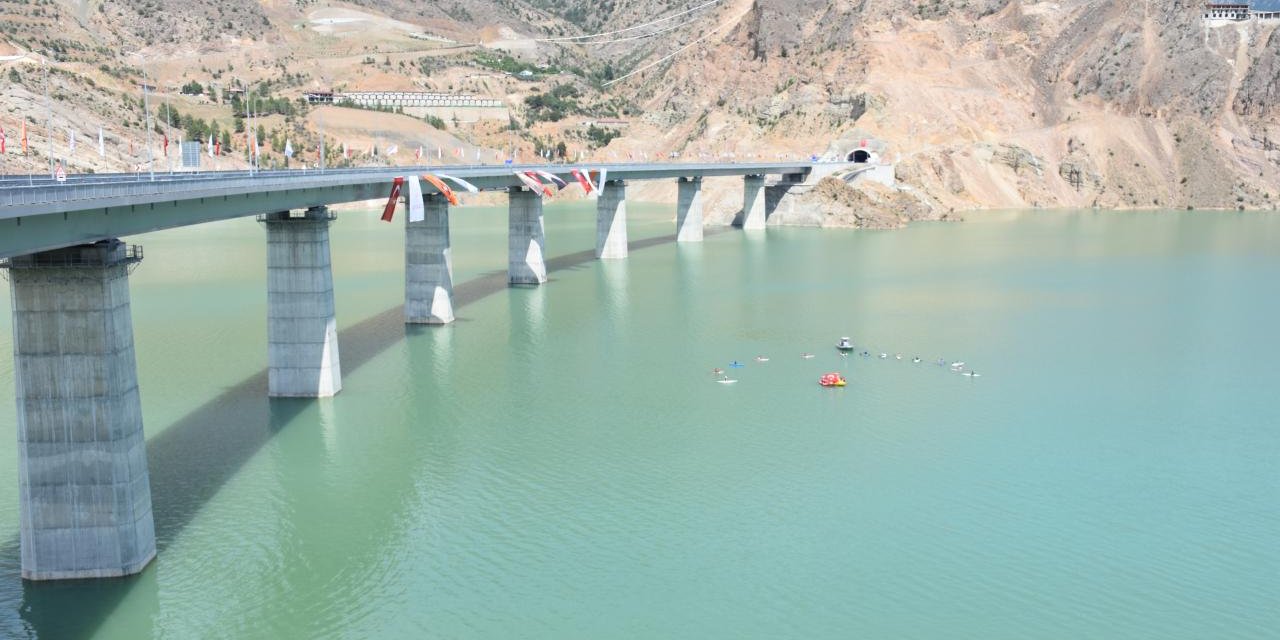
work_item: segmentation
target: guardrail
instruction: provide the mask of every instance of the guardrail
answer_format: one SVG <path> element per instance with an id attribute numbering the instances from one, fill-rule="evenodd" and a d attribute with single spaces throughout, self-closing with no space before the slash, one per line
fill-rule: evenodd
<path id="1" fill-rule="evenodd" d="M 99 268 L 107 266 L 125 265 L 131 268 L 143 260 L 144 254 L 142 245 L 126 245 L 117 241 L 117 243 L 102 242 L 89 245 L 73 247 L 10 258 L 0 259 L 0 270 L 34 269 L 43 268 Z"/>
<path id="2" fill-rule="evenodd" d="M 46 177 L 33 183 L 23 177 L 0 177 L 0 211 L 21 207 L 124 198 L 138 198 L 179 196 L 192 189 L 217 189 L 222 192 L 255 193 L 278 191 L 282 189 L 350 186 L 387 180 L 409 173 L 449 172 L 473 178 L 478 173 L 495 177 L 520 170 L 541 169 L 556 173 L 566 173 L 575 166 L 632 172 L 651 170 L 688 169 L 690 173 L 737 168 L 748 174 L 754 168 L 793 168 L 797 170 L 809 168 L 814 163 L 722 163 L 710 164 L 678 163 L 655 163 L 651 164 L 565 164 L 376 166 L 372 168 L 311 170 L 272 170 L 268 172 L 215 172 L 192 174 L 157 174 L 155 179 L 138 179 L 138 174 L 104 174 L 80 175 L 61 183 Z"/>

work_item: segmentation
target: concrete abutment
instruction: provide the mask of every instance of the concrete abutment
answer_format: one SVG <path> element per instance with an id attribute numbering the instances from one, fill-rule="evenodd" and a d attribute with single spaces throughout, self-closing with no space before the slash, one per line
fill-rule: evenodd
<path id="1" fill-rule="evenodd" d="M 678 179 L 677 219 L 677 242 L 701 242 L 704 238 L 704 230 L 702 190 L 702 178 L 698 177 Z"/>
<path id="2" fill-rule="evenodd" d="M 129 269 L 141 259 L 141 251 L 116 239 L 13 258 L 7 264 L 11 284 L 18 428 L 21 572 L 24 579 L 39 580 L 116 577 L 138 573 L 155 557 L 156 549 L 145 441 L 136 367 L 128 279 Z"/>
<path id="3" fill-rule="evenodd" d="M 405 273 L 405 323 L 410 324 L 422 324 L 439 325 L 452 323 L 455 319 L 453 304 L 453 278 L 449 223 L 449 202 L 439 194 L 424 195 L 424 220 L 415 222 L 406 220 Z"/>
<path id="4" fill-rule="evenodd" d="M 765 179 L 763 175 L 746 175 L 744 179 L 744 200 L 742 220 L 742 229 L 747 230 L 765 230 L 767 220 L 765 195 L 764 191 Z"/>
<path id="5" fill-rule="evenodd" d="M 267 231 L 268 251 L 268 384 L 270 397 L 329 397 L 337 394 L 342 388 L 330 253 L 329 228 L 334 216 L 324 207 L 315 207 L 300 216 L 284 212 L 268 214 L 263 218 Z"/>
<path id="6" fill-rule="evenodd" d="M 508 270 L 510 284 L 528 284 L 539 285 L 547 282 L 547 269 L 545 261 L 545 235 L 542 194 L 519 187 L 508 188 L 509 203 L 509 261 Z"/>
<path id="7" fill-rule="evenodd" d="M 626 186 L 623 180 L 610 180 L 602 185 L 597 204 L 597 226 L 596 257 L 600 259 L 625 259 L 628 255 L 628 244 L 626 198 Z"/>

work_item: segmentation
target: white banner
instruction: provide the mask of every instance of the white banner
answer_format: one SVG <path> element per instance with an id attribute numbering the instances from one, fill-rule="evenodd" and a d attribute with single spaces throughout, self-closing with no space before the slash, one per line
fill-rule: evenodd
<path id="1" fill-rule="evenodd" d="M 408 201 L 409 215 L 409 222 L 422 222 L 425 218 L 423 196 L 421 186 L 417 176 L 410 176 L 406 178 L 409 187 L 407 197 Z"/>

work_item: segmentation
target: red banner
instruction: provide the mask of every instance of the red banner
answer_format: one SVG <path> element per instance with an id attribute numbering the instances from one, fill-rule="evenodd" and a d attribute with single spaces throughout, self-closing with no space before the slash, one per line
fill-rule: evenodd
<path id="1" fill-rule="evenodd" d="M 579 169 L 573 169 L 571 172 L 581 185 L 586 193 L 589 194 L 593 191 L 591 182 L 587 178 Z"/>
<path id="2" fill-rule="evenodd" d="M 392 222 L 398 201 L 404 181 L 404 177 L 395 177 L 389 198 L 383 213 L 381 220 L 387 222 Z"/>

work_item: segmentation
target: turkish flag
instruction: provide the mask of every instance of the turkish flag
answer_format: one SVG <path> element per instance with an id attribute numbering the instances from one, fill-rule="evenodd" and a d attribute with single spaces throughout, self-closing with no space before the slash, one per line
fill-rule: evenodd
<path id="1" fill-rule="evenodd" d="M 396 177 L 393 182 L 392 189 L 387 203 L 382 216 L 381 220 L 387 222 L 392 222 L 397 204 L 404 181 L 404 177 Z"/>

